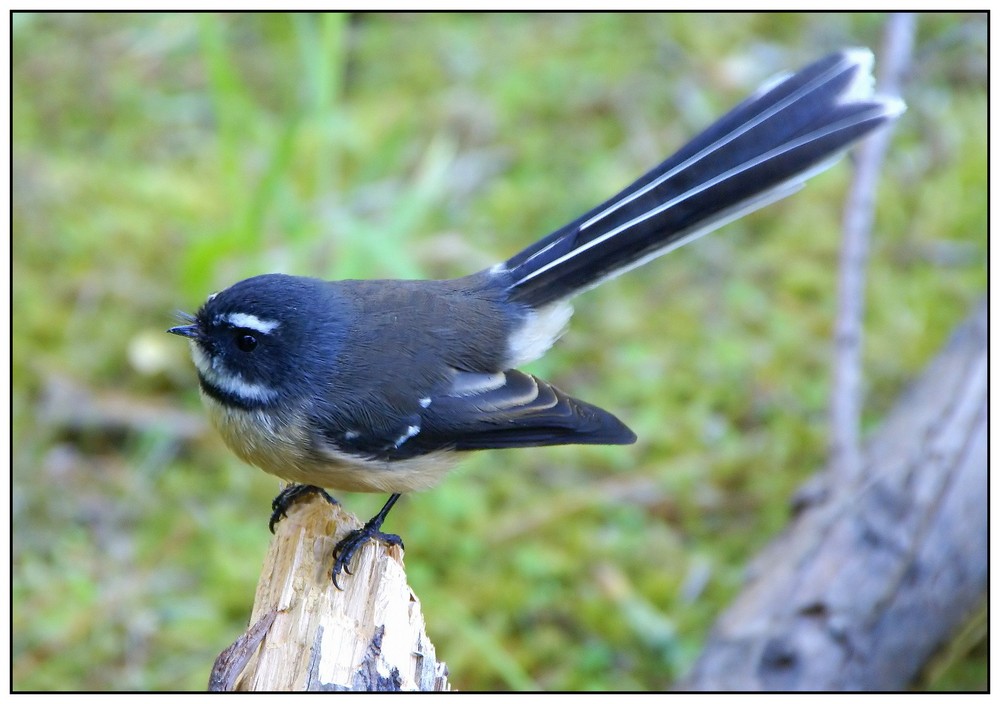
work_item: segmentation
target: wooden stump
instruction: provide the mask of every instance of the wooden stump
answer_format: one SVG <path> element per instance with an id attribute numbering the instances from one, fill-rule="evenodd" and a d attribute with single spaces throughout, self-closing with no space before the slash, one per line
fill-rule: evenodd
<path id="1" fill-rule="evenodd" d="M 373 542 L 366 544 L 352 560 L 353 575 L 341 575 L 342 592 L 333 586 L 330 576 L 333 548 L 344 535 L 362 525 L 356 517 L 314 495 L 297 501 L 277 525 L 259 580 L 248 631 L 220 656 L 213 671 L 209 689 L 248 691 L 448 691 L 447 668 L 436 660 L 435 649 L 426 636 L 420 602 L 406 583 L 402 549 Z"/>

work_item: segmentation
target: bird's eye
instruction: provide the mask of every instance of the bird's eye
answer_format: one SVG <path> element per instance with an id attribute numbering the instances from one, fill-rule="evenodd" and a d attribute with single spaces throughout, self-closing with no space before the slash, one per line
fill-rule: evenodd
<path id="1" fill-rule="evenodd" d="M 257 337 L 249 331 L 243 330 L 238 330 L 236 338 L 236 345 L 241 351 L 250 352 L 254 350 L 258 343 Z"/>

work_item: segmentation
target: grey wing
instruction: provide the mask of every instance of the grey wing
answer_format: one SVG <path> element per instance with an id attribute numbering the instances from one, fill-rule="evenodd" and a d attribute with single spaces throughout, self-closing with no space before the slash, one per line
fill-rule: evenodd
<path id="1" fill-rule="evenodd" d="M 572 397 L 537 377 L 515 370 L 490 374 L 457 372 L 447 393 L 421 398 L 422 408 L 420 430 L 397 449 L 420 453 L 439 449 L 472 450 L 570 444 L 629 444 L 635 441 L 636 435 L 615 416 L 600 408 Z"/>
<path id="2" fill-rule="evenodd" d="M 449 381 L 441 390 L 422 397 L 400 399 L 379 409 L 378 424 L 360 407 L 340 416 L 322 436 L 322 446 L 362 458 L 391 462 L 409 459 L 445 450 L 472 450 L 574 444 L 629 444 L 635 441 L 636 435 L 615 416 L 600 408 L 572 397 L 537 377 L 515 370 L 489 374 L 453 370 Z"/>

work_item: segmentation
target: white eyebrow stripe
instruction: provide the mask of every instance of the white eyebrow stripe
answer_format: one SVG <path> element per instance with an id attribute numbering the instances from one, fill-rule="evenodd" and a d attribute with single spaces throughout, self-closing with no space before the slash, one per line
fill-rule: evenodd
<path id="1" fill-rule="evenodd" d="M 250 329 L 263 334 L 268 334 L 280 326 L 279 322 L 275 320 L 263 319 L 251 314 L 237 312 L 221 315 L 220 320 L 228 323 L 234 327 Z"/>

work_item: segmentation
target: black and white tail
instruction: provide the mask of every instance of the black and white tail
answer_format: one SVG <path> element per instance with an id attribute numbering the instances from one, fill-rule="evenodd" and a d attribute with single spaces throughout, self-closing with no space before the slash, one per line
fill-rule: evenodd
<path id="1" fill-rule="evenodd" d="M 849 145 L 900 115 L 906 108 L 900 99 L 875 95 L 871 69 L 873 58 L 868 49 L 847 49 L 829 56 L 795 73 L 772 80 L 677 152 L 617 195 L 499 265 L 512 279 L 510 299 L 534 308 L 561 301 L 686 243 L 745 214 L 793 193 L 810 177 L 831 165 Z"/>

